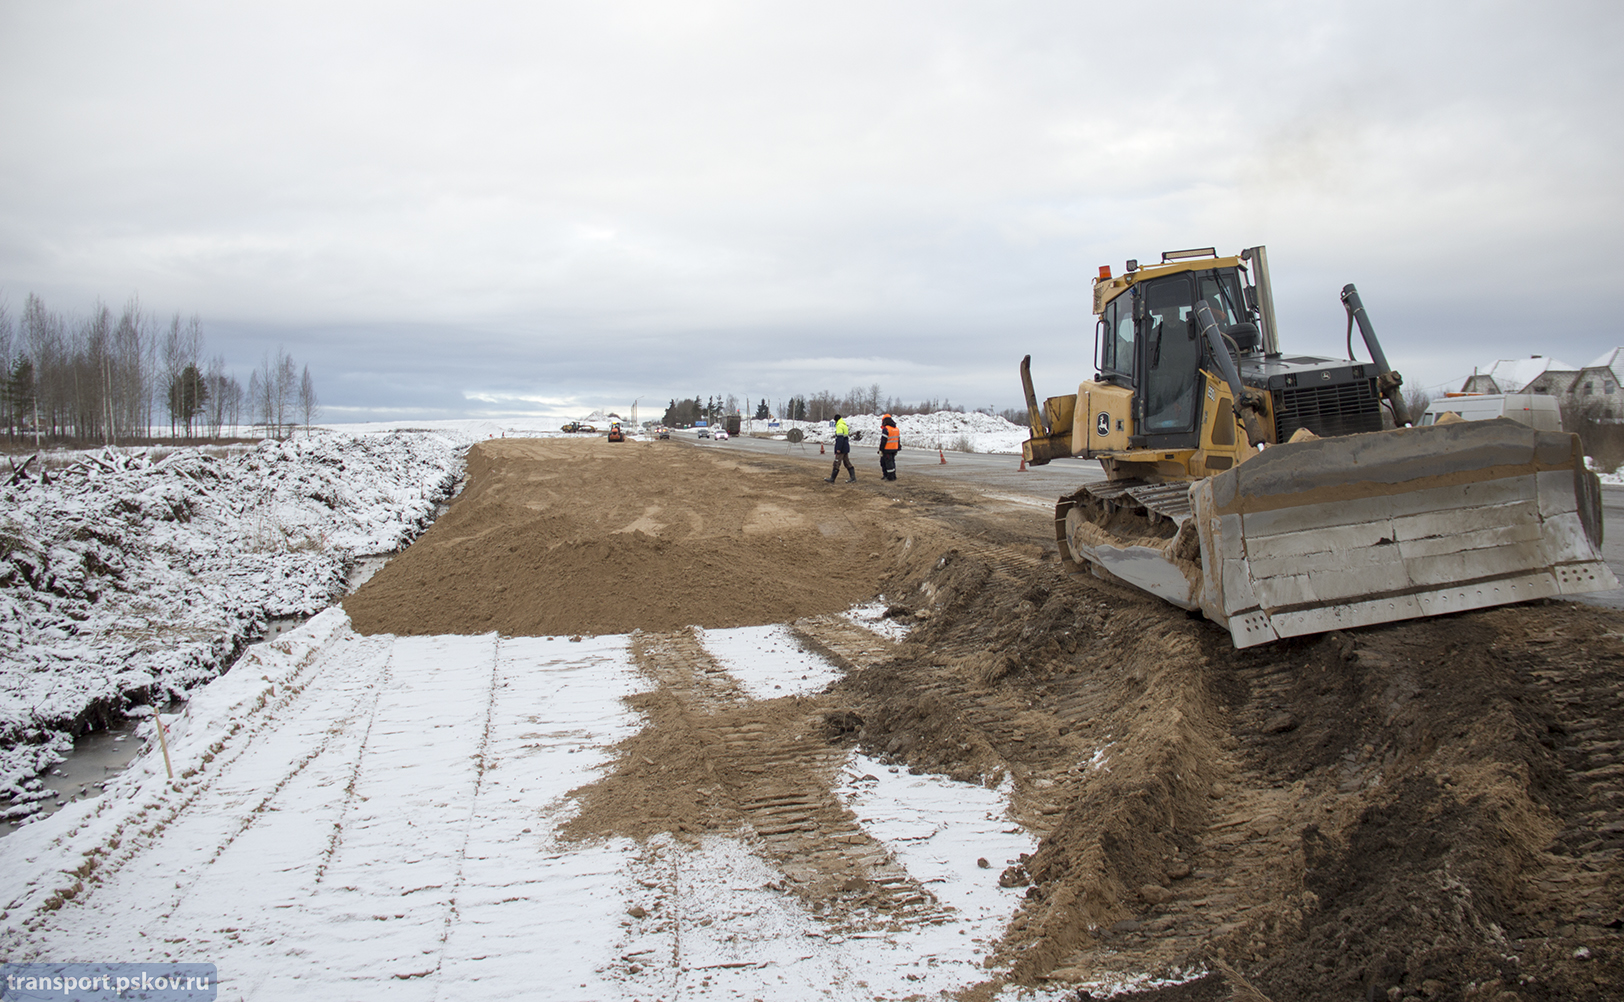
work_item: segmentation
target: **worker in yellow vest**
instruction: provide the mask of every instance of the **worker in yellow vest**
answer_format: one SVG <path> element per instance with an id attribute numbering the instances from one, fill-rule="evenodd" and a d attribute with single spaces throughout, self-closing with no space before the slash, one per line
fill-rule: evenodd
<path id="1" fill-rule="evenodd" d="M 900 434 L 895 419 L 887 412 L 882 416 L 880 434 L 879 454 L 883 479 L 893 481 L 897 480 L 895 456 L 900 449 Z"/>
<path id="2" fill-rule="evenodd" d="M 849 426 L 840 414 L 835 414 L 835 439 L 834 447 L 835 459 L 830 477 L 825 478 L 825 482 L 834 483 L 843 463 L 848 473 L 848 483 L 855 482 L 855 470 L 850 459 L 850 449 Z"/>

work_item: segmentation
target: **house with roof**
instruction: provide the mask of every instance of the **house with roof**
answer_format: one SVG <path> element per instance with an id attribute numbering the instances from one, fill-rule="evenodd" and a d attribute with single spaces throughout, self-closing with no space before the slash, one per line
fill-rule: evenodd
<path id="1" fill-rule="evenodd" d="M 1603 417 L 1624 419 L 1624 364 L 1624 346 L 1611 350 L 1584 367 L 1576 367 L 1555 358 L 1537 355 L 1524 359 L 1501 359 L 1486 369 L 1475 371 L 1460 388 L 1463 393 L 1530 393 L 1557 396 L 1565 413 L 1576 407 L 1599 406 Z"/>
<path id="2" fill-rule="evenodd" d="M 1540 355 L 1534 355 L 1524 359 L 1499 359 L 1486 370 L 1476 370 L 1461 388 L 1462 392 L 1481 393 L 1540 393 L 1564 397 L 1579 375 L 1579 368 L 1554 358 Z"/>
<path id="3" fill-rule="evenodd" d="M 1624 382 L 1624 346 L 1610 350 L 1579 371 L 1564 402 L 1567 407 L 1569 399 L 1578 406 L 1599 405 L 1600 416 L 1615 419 L 1624 419 Z"/>

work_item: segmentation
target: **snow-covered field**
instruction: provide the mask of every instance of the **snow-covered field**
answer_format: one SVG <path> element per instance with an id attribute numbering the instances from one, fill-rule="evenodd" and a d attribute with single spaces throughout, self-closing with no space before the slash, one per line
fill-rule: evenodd
<path id="1" fill-rule="evenodd" d="M 1030 431 L 1001 417 L 975 412 L 944 411 L 926 415 L 904 415 L 896 418 L 904 449 L 963 451 L 996 454 L 1018 454 Z M 461 437 L 469 441 L 503 437 L 550 437 L 562 435 L 559 421 L 503 420 L 477 421 L 439 421 L 328 426 L 334 430 L 352 433 L 371 433 L 408 427 Z M 770 421 L 750 419 L 741 421 L 741 434 L 751 435 L 784 436 L 792 427 L 801 429 L 807 442 L 833 443 L 832 421 Z M 880 415 L 846 416 L 851 431 L 863 433 L 863 442 L 878 442 Z M 597 414 L 590 423 L 607 430 L 607 419 Z"/>
<path id="2" fill-rule="evenodd" d="M 904 415 L 896 418 L 903 449 L 942 450 L 997 454 L 1019 454 L 1022 444 L 1029 436 L 1029 430 L 999 417 L 976 412 L 964 413 L 946 411 L 925 415 Z M 792 427 L 800 428 L 810 443 L 832 443 L 834 436 L 831 422 L 784 421 L 774 428 L 766 420 L 748 420 L 741 423 L 741 432 L 745 434 L 783 435 Z M 864 443 L 878 443 L 880 423 L 879 415 L 856 415 L 845 418 L 851 430 L 862 433 Z"/>
<path id="3" fill-rule="evenodd" d="M 9 816 L 28 812 L 48 794 L 34 777 L 71 746 L 70 729 L 118 719 L 133 706 L 163 700 L 215 677 L 272 617 L 313 615 L 341 594 L 354 557 L 399 549 L 424 529 L 459 481 L 464 437 L 435 434 L 320 434 L 232 449 L 114 450 L 50 457 L 49 476 L 6 487 L 0 522 L 0 745 L 0 796 L 10 797 Z"/>
<path id="4" fill-rule="evenodd" d="M 174 781 L 152 746 L 97 799 L 77 803 L 0 841 L 0 952 L 9 959 L 172 959 L 217 964 L 222 999 L 329 998 L 434 998 L 454 994 L 523 999 L 934 997 L 983 979 L 983 959 L 1024 893 L 998 887 L 997 875 L 1036 842 L 1006 816 L 1007 792 L 904 772 L 854 755 L 837 792 L 871 834 L 947 908 L 945 920 L 854 936 L 835 935 L 791 893 L 748 836 L 565 844 L 556 830 L 574 811 L 568 791 L 600 775 L 614 744 L 641 725 L 624 700 L 648 683 L 630 664 L 629 638 L 361 637 L 337 608 L 246 654 L 233 671 L 196 690 L 181 713 L 166 716 Z M 732 671 L 748 665 L 750 688 L 777 695 L 832 676 L 833 667 L 786 646 L 773 630 L 706 631 L 701 641 Z"/>

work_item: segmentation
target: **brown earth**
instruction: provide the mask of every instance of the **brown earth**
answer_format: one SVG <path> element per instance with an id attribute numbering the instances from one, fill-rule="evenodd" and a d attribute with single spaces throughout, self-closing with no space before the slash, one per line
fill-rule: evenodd
<path id="1" fill-rule="evenodd" d="M 1553 601 L 1287 641 L 1237 652 L 1221 630 L 1124 587 L 1063 572 L 1044 516 L 988 499 L 969 486 L 819 483 L 822 464 L 754 459 L 671 443 L 502 441 L 473 450 L 468 488 L 430 532 L 345 604 L 362 631 L 560 634 L 640 630 L 633 655 L 659 686 L 637 699 L 649 726 L 623 744 L 615 772 L 582 791 L 574 835 L 752 832 L 786 875 L 786 888 L 841 928 L 894 928 L 939 917 L 941 905 L 870 841 L 830 791 L 845 748 L 855 744 L 898 765 L 988 782 L 1014 778 L 1016 816 L 1043 836 L 1039 849 L 1000 878 L 1028 890 L 998 952 L 1016 982 L 1057 987 L 1118 971 L 1214 970 L 1201 981 L 1143 996 L 1161 999 L 1538 1000 L 1624 998 L 1624 621 L 1617 612 Z M 842 680 L 817 696 L 753 702 L 711 661 L 686 627 L 791 622 L 803 642 L 846 670 Z M 897 645 L 830 613 L 880 594 L 914 631 Z M 964 993 L 987 998 L 1006 978 Z"/>
<path id="2" fill-rule="evenodd" d="M 816 479 L 757 463 L 656 442 L 610 443 L 597 439 L 493 440 L 470 451 L 467 486 L 451 508 L 403 557 L 392 561 L 343 605 L 359 631 L 417 635 L 495 631 L 513 635 L 601 634 L 700 626 L 719 628 L 786 621 L 802 615 L 839 611 L 871 596 L 889 556 L 885 511 L 892 502 L 872 494 L 848 492 L 834 499 Z"/>

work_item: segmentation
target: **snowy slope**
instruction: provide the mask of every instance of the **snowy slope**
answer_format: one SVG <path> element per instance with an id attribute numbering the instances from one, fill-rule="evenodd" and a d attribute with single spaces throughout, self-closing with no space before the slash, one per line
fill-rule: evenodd
<path id="1" fill-rule="evenodd" d="M 0 523 L 0 745 L 0 793 L 16 800 L 10 814 L 26 810 L 42 793 L 28 778 L 54 760 L 67 743 L 66 732 L 87 721 L 116 719 L 131 705 L 185 690 L 216 676 L 247 641 L 259 635 L 269 617 L 315 614 L 340 594 L 354 556 L 397 550 L 425 529 L 460 477 L 461 449 L 449 437 L 431 434 L 325 435 L 234 450 L 179 448 L 159 455 L 110 451 L 87 456 L 43 480 L 24 481 L 6 489 Z"/>

